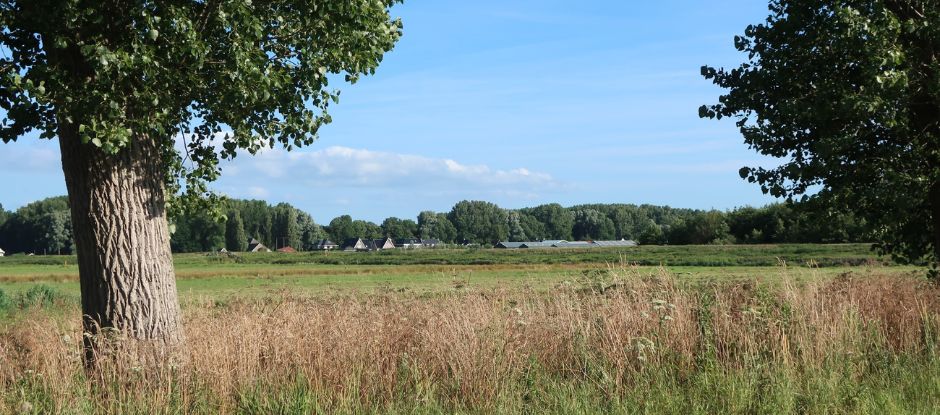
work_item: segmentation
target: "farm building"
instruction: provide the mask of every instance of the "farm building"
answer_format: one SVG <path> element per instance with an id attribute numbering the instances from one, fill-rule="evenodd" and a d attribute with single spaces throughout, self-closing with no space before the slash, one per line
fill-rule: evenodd
<path id="1" fill-rule="evenodd" d="M 318 240 L 314 245 L 314 250 L 324 250 L 324 251 L 337 249 L 340 246 L 329 240 L 324 239 L 322 240 Z"/>
<path id="2" fill-rule="evenodd" d="M 385 238 L 383 239 L 376 239 L 372 241 L 374 245 L 377 250 L 392 249 L 396 248 L 394 241 L 390 238 Z"/>
<path id="3" fill-rule="evenodd" d="M 395 241 L 395 246 L 399 248 L 408 249 L 416 249 L 424 247 L 420 239 L 414 238 L 409 238 L 407 239 L 399 239 Z"/>
<path id="4" fill-rule="evenodd" d="M 635 241 L 622 239 L 621 240 L 607 241 L 594 241 L 594 244 L 599 247 L 631 247 L 639 245 Z"/>
<path id="5" fill-rule="evenodd" d="M 495 248 L 508 249 L 521 249 L 544 248 L 591 248 L 614 247 L 633 247 L 639 245 L 634 241 L 629 240 L 607 241 L 577 241 L 555 240 L 545 240 L 541 241 L 513 242 L 499 242 Z"/>
<path id="6" fill-rule="evenodd" d="M 276 250 L 277 252 L 282 253 L 296 253 L 296 250 L 293 248 L 289 246 L 285 246 Z"/>
<path id="7" fill-rule="evenodd" d="M 247 252 L 270 252 L 272 251 L 261 243 L 261 242 L 254 238 L 249 241 Z"/>
<path id="8" fill-rule="evenodd" d="M 433 248 L 439 246 L 441 243 L 441 241 L 437 239 L 421 239 L 421 243 L 424 247 L 429 248 Z"/>
<path id="9" fill-rule="evenodd" d="M 2 249 L 0 249 L 0 257 L 6 256 L 5 255 L 5 251 Z"/>
<path id="10" fill-rule="evenodd" d="M 366 247 L 370 251 L 375 251 L 387 249 L 394 249 L 395 245 L 389 237 L 384 239 L 366 239 L 362 240 Z"/>
<path id="11" fill-rule="evenodd" d="M 367 244 L 360 238 L 350 238 L 345 241 L 342 246 L 341 249 L 345 251 L 365 251 L 369 250 Z"/>
<path id="12" fill-rule="evenodd" d="M 525 242 L 521 243 L 524 244 L 519 248 L 549 248 L 554 247 L 556 246 L 552 243 L 548 241 L 543 241 L 539 242 Z"/>
<path id="13" fill-rule="evenodd" d="M 587 248 L 596 247 L 595 242 L 583 241 L 565 241 L 552 245 L 552 247 L 561 248 Z"/>
<path id="14" fill-rule="evenodd" d="M 526 243 L 524 242 L 498 242 L 495 246 L 496 248 L 505 249 L 518 249 L 523 248 Z"/>

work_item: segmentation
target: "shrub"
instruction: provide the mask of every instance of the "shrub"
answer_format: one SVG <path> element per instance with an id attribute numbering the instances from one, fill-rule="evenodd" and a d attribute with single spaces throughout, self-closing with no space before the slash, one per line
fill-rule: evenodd
<path id="1" fill-rule="evenodd" d="M 60 293 L 55 289 L 47 285 L 40 284 L 32 287 L 20 296 L 18 303 L 21 308 L 25 308 L 33 306 L 48 306 L 54 304 L 56 300 L 61 297 Z"/>
<path id="2" fill-rule="evenodd" d="M 5 310 L 13 305 L 13 301 L 12 300 L 6 293 L 6 292 L 1 289 L 0 290 L 0 311 L 4 311 Z"/>

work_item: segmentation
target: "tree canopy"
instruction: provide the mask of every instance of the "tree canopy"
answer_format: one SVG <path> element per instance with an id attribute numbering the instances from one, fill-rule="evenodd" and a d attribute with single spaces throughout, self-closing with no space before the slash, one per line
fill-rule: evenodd
<path id="1" fill-rule="evenodd" d="M 389 16 L 389 9 L 397 0 L 353 0 L 314 2 L 299 0 L 259 1 L 201 1 L 197 0 L 84 2 L 63 0 L 0 1 L 0 43 L 9 51 L 0 57 L 0 105 L 5 111 L 0 129 L 0 140 L 13 141 L 34 129 L 44 138 L 56 137 L 62 127 L 75 128 L 83 143 L 93 145 L 108 153 L 116 153 L 143 136 L 161 141 L 169 187 L 178 190 L 181 178 L 187 201 L 194 201 L 208 195 L 206 183 L 219 175 L 219 159 L 234 158 L 240 148 L 253 154 L 263 147 L 282 146 L 288 150 L 312 143 L 320 126 L 329 122 L 328 105 L 338 100 L 339 91 L 327 88 L 334 73 L 353 83 L 359 76 L 373 73 L 384 55 L 401 36 L 402 22 Z M 184 145 L 174 146 L 174 137 L 183 137 Z"/>
<path id="2" fill-rule="evenodd" d="M 728 211 L 677 209 L 666 206 L 615 204 L 595 204 L 556 208 L 575 217 L 581 215 L 578 222 L 573 221 L 566 227 L 549 234 L 547 225 L 529 213 L 533 208 L 514 210 L 502 209 L 505 215 L 508 240 L 533 241 L 548 239 L 566 239 L 559 236 L 577 233 L 584 239 L 609 239 L 614 228 L 643 244 L 658 245 L 733 243 L 825 243 L 870 242 L 868 223 L 851 214 L 835 214 L 813 203 L 772 204 L 762 207 L 743 207 Z M 226 220 L 224 226 L 204 212 L 186 213 L 174 219 L 175 232 L 170 242 L 174 252 L 215 251 L 223 247 L 233 252 L 244 251 L 251 237 L 271 248 L 277 246 L 280 229 L 298 229 L 301 243 L 291 242 L 291 246 L 300 251 L 315 250 L 317 240 L 330 239 L 340 244 L 347 238 L 376 238 L 380 237 L 437 239 L 445 243 L 463 242 L 445 212 L 421 211 L 416 221 L 392 217 L 386 219 L 381 226 L 345 215 L 335 218 L 328 227 L 317 224 L 309 214 L 287 203 L 271 205 L 264 201 L 232 199 L 225 201 Z M 0 210 L 0 247 L 10 253 L 73 253 L 72 230 L 68 221 L 63 229 L 57 225 L 56 218 L 68 220 L 69 212 L 65 197 L 55 197 L 31 203 L 13 212 Z M 606 233 L 590 234 L 592 228 Z M 293 225 L 281 222 L 294 219 Z M 59 235 L 53 239 L 45 235 Z"/>
<path id="3" fill-rule="evenodd" d="M 710 118 L 734 117 L 747 145 L 763 154 L 781 159 L 778 167 L 745 167 L 740 170 L 741 177 L 760 185 L 765 193 L 791 199 L 817 199 L 833 210 L 852 212 L 870 224 L 879 248 L 899 260 L 940 259 L 940 52 L 940 4 L 932 0 L 772 0 L 767 21 L 746 27 L 743 36 L 734 37 L 735 48 L 747 55 L 744 63 L 733 69 L 702 67 L 702 75 L 728 91 L 714 104 L 701 107 L 700 116 Z"/>

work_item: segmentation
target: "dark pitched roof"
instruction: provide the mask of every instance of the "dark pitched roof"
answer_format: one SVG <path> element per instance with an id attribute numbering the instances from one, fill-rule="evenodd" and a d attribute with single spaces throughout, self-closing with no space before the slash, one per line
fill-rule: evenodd
<path id="1" fill-rule="evenodd" d="M 250 252 L 269 251 L 271 250 L 259 242 L 254 241 L 258 243 L 250 244 L 248 247 L 247 251 Z"/>
<path id="2" fill-rule="evenodd" d="M 358 238 L 350 238 L 346 240 L 345 240 L 341 247 L 346 248 L 353 248 L 357 246 L 362 240 L 363 243 L 362 239 Z"/>
<path id="3" fill-rule="evenodd" d="M 516 249 L 522 248 L 525 244 L 525 242 L 510 242 L 506 241 L 508 242 L 498 242 L 496 245 L 497 248 Z"/>

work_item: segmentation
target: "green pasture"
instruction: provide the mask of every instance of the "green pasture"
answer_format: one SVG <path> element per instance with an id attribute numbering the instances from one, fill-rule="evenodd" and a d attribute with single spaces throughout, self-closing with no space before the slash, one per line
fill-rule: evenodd
<path id="1" fill-rule="evenodd" d="M 610 276 L 607 270 L 614 269 L 624 275 L 643 275 L 668 272 L 683 282 L 696 283 L 714 280 L 753 279 L 772 283 L 789 278 L 797 281 L 809 278 L 831 277 L 847 273 L 858 275 L 920 273 L 917 267 L 895 265 L 873 254 L 866 244 L 840 245 L 641 246 L 633 248 L 552 250 L 445 249 L 351 253 L 347 252 L 326 252 L 219 255 L 215 254 L 182 254 L 174 256 L 180 294 L 183 300 L 291 293 L 317 294 L 330 293 L 378 293 L 392 291 L 424 294 L 471 288 L 549 290 L 562 284 L 590 284 L 593 279 Z M 78 298 L 78 271 L 75 256 L 12 256 L 0 259 L 0 289 L 13 296 L 39 284 L 48 286 L 65 295 Z"/>

